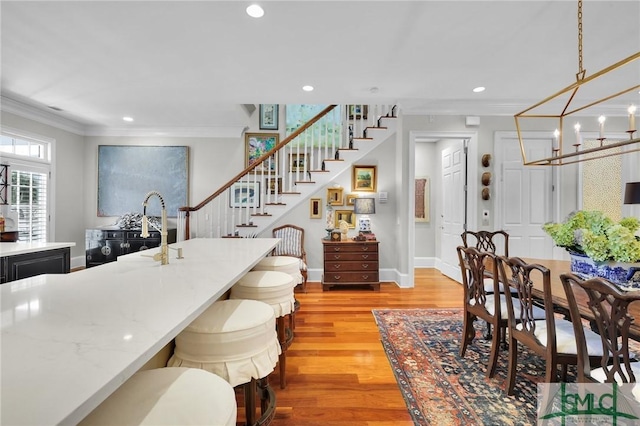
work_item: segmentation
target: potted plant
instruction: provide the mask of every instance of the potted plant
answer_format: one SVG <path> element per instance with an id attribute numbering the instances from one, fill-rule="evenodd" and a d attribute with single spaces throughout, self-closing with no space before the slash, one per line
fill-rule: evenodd
<path id="1" fill-rule="evenodd" d="M 551 236 L 557 246 L 565 248 L 571 254 L 571 270 L 586 277 L 595 276 L 604 277 L 622 286 L 640 288 L 640 278 L 635 278 L 636 272 L 640 272 L 640 238 L 635 235 L 640 227 L 640 221 L 634 217 L 625 217 L 617 223 L 599 211 L 590 211 L 583 210 L 571 213 L 563 223 L 548 223 L 543 226 L 544 231 Z"/>

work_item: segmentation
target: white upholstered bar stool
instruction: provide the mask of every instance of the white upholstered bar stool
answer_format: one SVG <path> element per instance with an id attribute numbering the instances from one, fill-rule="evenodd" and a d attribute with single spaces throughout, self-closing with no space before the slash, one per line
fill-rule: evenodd
<path id="1" fill-rule="evenodd" d="M 252 271 L 274 271 L 287 273 L 291 275 L 294 281 L 294 288 L 299 284 L 303 284 L 303 291 L 306 291 L 304 278 L 301 272 L 302 268 L 301 263 L 304 264 L 304 268 L 306 271 L 306 265 L 300 258 L 290 256 L 271 255 L 273 256 L 267 256 L 259 261 L 252 269 Z M 299 303 L 296 299 L 296 305 L 294 310 L 290 316 L 290 326 L 291 330 L 295 330 L 295 313 L 300 307 Z"/>
<path id="2" fill-rule="evenodd" d="M 276 332 L 276 322 L 273 307 L 261 301 L 240 299 L 218 301 L 214 303 L 188 326 L 176 336 L 174 353 L 168 362 L 168 366 L 177 366 L 199 368 L 213 373 L 223 378 L 234 387 L 243 385 L 245 399 L 246 423 L 248 426 L 269 424 L 275 414 L 275 394 L 268 381 L 268 376 L 275 368 L 281 351 Z M 260 393 L 261 417 L 256 420 L 256 392 Z"/>
<path id="3" fill-rule="evenodd" d="M 84 426 L 113 425 L 151 425 L 155 426 L 166 425 L 214 425 L 235 426 L 237 417 L 237 405 L 233 388 L 228 382 L 216 375 L 199 369 L 181 368 L 159 368 L 137 372 L 82 421 L 80 425 Z"/>
<path id="4" fill-rule="evenodd" d="M 280 387 L 286 389 L 286 350 L 290 346 L 293 336 L 291 329 L 286 324 L 285 319 L 293 313 L 295 304 L 294 290 L 295 284 L 290 274 L 276 271 L 250 271 L 231 287 L 230 299 L 245 299 L 258 300 L 268 304 L 273 308 L 276 319 L 276 327 L 281 349 L 281 353 L 279 357 Z"/>

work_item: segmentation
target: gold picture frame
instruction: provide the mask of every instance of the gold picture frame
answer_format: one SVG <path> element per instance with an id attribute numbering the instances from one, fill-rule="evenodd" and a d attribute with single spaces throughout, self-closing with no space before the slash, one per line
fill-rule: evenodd
<path id="1" fill-rule="evenodd" d="M 278 194 L 282 194 L 282 178 L 280 177 L 267 177 L 266 179 L 265 177 L 265 182 L 266 194 L 276 194 L 276 184 L 277 186 L 277 192 Z"/>
<path id="2" fill-rule="evenodd" d="M 335 228 L 339 228 L 339 224 L 341 220 L 346 221 L 349 225 L 349 229 L 355 229 L 356 225 L 356 216 L 353 210 L 336 210 L 335 213 L 335 225 L 334 223 Z"/>
<path id="3" fill-rule="evenodd" d="M 322 202 L 321 198 L 311 198 L 310 201 L 310 218 L 313 219 L 321 219 L 322 217 Z"/>
<path id="4" fill-rule="evenodd" d="M 358 196 L 357 194 L 347 194 L 346 197 L 346 205 L 349 206 L 354 206 L 354 200 L 359 197 Z"/>
<path id="5" fill-rule="evenodd" d="M 327 191 L 327 201 L 329 205 L 336 206 L 340 206 L 344 205 L 343 188 L 328 188 Z"/>
<path id="6" fill-rule="evenodd" d="M 349 120 L 360 119 L 367 119 L 368 111 L 368 105 L 348 105 L 347 114 L 347 116 Z"/>
<path id="7" fill-rule="evenodd" d="M 289 153 L 289 170 L 292 172 L 304 171 L 306 162 L 306 158 L 305 153 Z"/>
<path id="8" fill-rule="evenodd" d="M 356 192 L 376 192 L 377 182 L 377 166 L 373 165 L 353 165 L 352 184 L 352 191 Z"/>

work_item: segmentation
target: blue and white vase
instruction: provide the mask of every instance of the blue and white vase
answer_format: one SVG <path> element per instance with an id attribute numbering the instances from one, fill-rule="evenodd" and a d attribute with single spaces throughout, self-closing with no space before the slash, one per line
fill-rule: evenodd
<path id="1" fill-rule="evenodd" d="M 640 290 L 640 263 L 629 263 L 609 261 L 597 262 L 585 255 L 580 254 L 570 253 L 571 259 L 571 271 L 585 279 L 596 277 L 601 277 L 613 282 L 622 288 L 628 290 Z"/>

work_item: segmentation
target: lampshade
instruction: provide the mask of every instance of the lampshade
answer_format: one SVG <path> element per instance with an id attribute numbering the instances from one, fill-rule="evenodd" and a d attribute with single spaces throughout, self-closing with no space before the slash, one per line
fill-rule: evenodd
<path id="1" fill-rule="evenodd" d="M 354 198 L 354 214 L 375 214 L 375 198 Z"/>
<path id="2" fill-rule="evenodd" d="M 624 204 L 640 204 L 640 182 L 627 182 L 626 185 L 625 191 Z"/>

